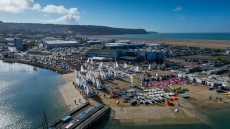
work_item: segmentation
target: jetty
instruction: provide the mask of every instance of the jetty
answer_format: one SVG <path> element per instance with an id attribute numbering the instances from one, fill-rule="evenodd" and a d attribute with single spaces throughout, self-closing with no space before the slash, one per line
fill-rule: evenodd
<path id="1" fill-rule="evenodd" d="M 104 116 L 106 112 L 110 109 L 109 107 L 102 104 L 94 105 L 92 105 L 88 102 L 86 102 L 75 109 L 66 114 L 63 118 L 59 119 L 58 120 L 51 123 L 49 127 L 49 129 L 85 129 L 87 128 L 103 116 Z"/>

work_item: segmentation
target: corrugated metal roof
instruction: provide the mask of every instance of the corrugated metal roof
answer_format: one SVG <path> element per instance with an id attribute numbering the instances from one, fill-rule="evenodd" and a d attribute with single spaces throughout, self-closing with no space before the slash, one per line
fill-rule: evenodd
<path id="1" fill-rule="evenodd" d="M 91 53 L 100 54 L 111 54 L 115 55 L 116 51 L 117 50 L 109 49 L 92 49 L 88 51 L 87 52 L 87 53 Z"/>
<path id="2" fill-rule="evenodd" d="M 71 41 L 57 40 L 49 40 L 51 41 L 46 41 L 47 44 L 71 44 L 74 43 L 72 44 L 77 43 L 79 42 L 75 41 Z"/>

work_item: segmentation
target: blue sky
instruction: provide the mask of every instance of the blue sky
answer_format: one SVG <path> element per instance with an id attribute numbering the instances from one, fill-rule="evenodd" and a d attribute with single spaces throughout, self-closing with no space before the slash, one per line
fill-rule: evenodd
<path id="1" fill-rule="evenodd" d="M 7 22 L 27 22 L 44 23 L 67 24 L 94 25 L 102 25 L 114 27 L 135 28 L 141 28 L 152 31 L 163 32 L 226 32 L 230 32 L 230 1 L 226 0 L 156 0 L 0 0 L 0 10 L 0 20 Z"/>

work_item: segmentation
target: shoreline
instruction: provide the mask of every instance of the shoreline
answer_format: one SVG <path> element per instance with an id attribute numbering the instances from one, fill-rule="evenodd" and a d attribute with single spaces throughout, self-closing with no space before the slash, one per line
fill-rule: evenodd
<path id="1" fill-rule="evenodd" d="M 86 101 L 77 89 L 75 89 L 72 83 L 74 81 L 75 83 L 74 76 L 74 72 L 69 71 L 65 70 L 61 70 L 56 68 L 47 66 L 43 66 L 43 65 L 30 62 L 26 61 L 24 61 L 16 59 L 4 58 L 0 57 L 0 60 L 4 61 L 2 62 L 13 63 L 19 63 L 29 65 L 36 67 L 37 67 L 59 73 L 61 75 L 65 82 L 64 84 L 57 86 L 57 90 L 59 91 L 59 94 L 58 94 L 61 100 L 60 101 L 64 102 L 65 106 L 67 107 L 69 111 L 77 107 L 79 104 L 83 103 L 87 102 Z M 80 101 L 76 101 L 76 104 L 74 104 L 74 100 L 79 99 L 77 98 L 81 99 L 81 103 Z M 73 92 L 68 92 L 71 91 Z"/>
<path id="2" fill-rule="evenodd" d="M 221 49 L 225 49 L 230 46 L 230 40 L 211 40 L 193 39 L 175 39 L 157 38 L 151 38 L 129 37 L 121 37 L 103 36 L 90 36 L 88 37 L 97 38 L 107 38 L 119 40 L 123 40 L 138 41 L 155 42 L 163 42 L 168 44 L 169 45 L 181 46 L 196 47 L 212 48 Z"/>
<path id="3" fill-rule="evenodd" d="M 205 100 L 203 100 L 197 101 L 199 100 L 195 100 L 194 103 L 190 101 L 186 102 L 187 100 L 180 97 L 178 97 L 181 104 L 181 102 L 186 104 L 190 109 L 182 108 L 174 106 L 175 107 L 168 106 L 164 106 L 156 105 L 152 106 L 146 105 L 148 106 L 126 107 L 121 106 L 115 107 L 111 106 L 112 112 L 110 115 L 110 120 L 117 120 L 121 123 L 143 123 L 169 121 L 200 121 L 200 110 L 204 109 L 206 110 L 208 109 L 213 110 L 220 110 L 227 109 L 230 105 L 229 103 L 226 104 L 222 102 L 218 102 L 215 100 L 205 103 L 200 103 Z M 70 72 L 72 73 L 65 74 L 61 74 L 62 78 L 65 80 L 65 84 L 61 85 L 57 87 L 59 91 L 61 99 L 63 99 L 59 101 L 64 101 L 65 105 L 68 107 L 69 111 L 75 108 L 81 104 L 82 103 L 88 101 L 83 98 L 83 96 L 79 91 L 73 84 L 74 81 L 75 83 L 74 72 Z M 95 102 L 93 98 L 89 98 L 89 102 L 95 104 Z M 178 113 L 175 113 L 174 110 L 176 108 L 180 109 Z M 100 90 L 99 92 L 100 96 L 102 96 L 102 92 Z M 195 92 L 198 94 L 202 94 L 204 92 Z M 225 101 L 230 103 L 230 100 Z M 34 65 L 32 64 L 28 64 L 32 66 Z M 76 102 L 75 104 L 75 100 L 78 100 Z M 217 107 L 215 108 L 213 109 L 213 107 Z"/>
<path id="4" fill-rule="evenodd" d="M 74 72 L 71 73 L 65 74 L 61 74 L 62 78 L 64 79 L 66 83 L 57 87 L 65 103 L 69 110 L 73 110 L 74 109 L 81 104 L 86 102 L 86 101 L 78 90 L 78 88 L 77 90 L 73 84 L 74 81 L 75 83 L 74 76 Z"/>
<path id="5" fill-rule="evenodd" d="M 32 62 L 16 59 L 8 58 L 4 58 L 0 57 L 0 60 L 4 61 L 2 62 L 13 63 L 18 63 L 30 65 L 35 67 L 39 67 L 39 68 L 51 70 L 51 71 L 56 72 L 62 74 L 72 73 L 71 72 L 71 71 L 63 69 L 60 69 L 56 67 L 50 66 L 46 66 L 42 64 L 38 64 L 34 62 Z"/>
<path id="6" fill-rule="evenodd" d="M 204 92 L 199 92 L 195 91 L 197 92 L 191 92 L 187 94 L 192 94 L 194 95 L 189 95 L 193 98 L 190 100 L 184 99 L 180 97 L 178 97 L 180 103 L 184 103 L 183 106 L 185 105 L 185 107 L 181 108 L 177 106 L 172 107 L 170 106 L 164 106 L 156 105 L 152 106 L 146 105 L 148 106 L 126 107 L 121 106 L 115 107 L 111 106 L 112 112 L 110 115 L 110 121 L 114 121 L 112 120 L 118 121 L 122 124 L 141 124 L 141 123 L 145 124 L 163 122 L 168 122 L 172 121 L 173 122 L 178 121 L 180 125 L 182 123 L 180 122 L 187 124 L 198 123 L 202 123 L 200 110 L 220 110 L 228 109 L 229 106 L 230 108 L 230 103 L 229 105 L 230 100 L 229 99 L 225 97 L 222 102 L 216 101 L 218 100 L 207 101 L 207 96 L 209 96 L 208 93 Z M 65 80 L 65 84 L 61 85 L 57 87 L 59 91 L 61 99 L 63 99 L 59 101 L 64 101 L 69 110 L 69 111 L 75 108 L 81 104 L 82 103 L 88 101 L 83 98 L 83 96 L 79 91 L 73 84 L 73 82 L 75 82 L 74 72 L 70 72 L 72 73 L 65 74 L 61 74 L 62 78 Z M 89 98 L 89 102 L 90 102 L 95 105 L 95 101 L 92 99 L 94 98 Z M 196 96 L 199 98 L 201 94 L 206 94 L 206 96 L 202 96 L 202 99 L 197 99 Z M 179 112 L 177 113 L 174 112 L 175 108 L 179 108 Z M 103 96 L 102 93 L 104 92 L 99 91 L 99 96 Z M 219 96 L 219 94 L 214 93 L 217 95 L 215 96 Z M 77 100 L 76 103 L 73 101 Z M 212 107 L 217 107 L 217 109 L 215 108 Z M 197 88 L 201 88 L 200 86 Z M 81 101 L 78 100 L 81 99 Z M 221 104 L 221 109 L 220 107 Z"/>

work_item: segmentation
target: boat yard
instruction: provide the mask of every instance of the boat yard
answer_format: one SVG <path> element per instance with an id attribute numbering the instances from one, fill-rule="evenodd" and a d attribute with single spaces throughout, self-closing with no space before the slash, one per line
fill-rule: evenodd
<path id="1" fill-rule="evenodd" d="M 116 41 L 113 43 L 101 40 L 85 44 L 79 44 L 78 48 L 72 47 L 61 47 L 48 49 L 44 49 L 25 52 L 6 52 L 2 53 L 2 59 L 9 62 L 18 62 L 31 64 L 38 67 L 47 68 L 62 74 L 67 83 L 59 87 L 59 89 L 69 110 L 73 110 L 83 103 L 88 102 L 93 105 L 103 104 L 111 108 L 110 119 L 118 120 L 121 122 L 142 122 L 166 120 L 193 120 L 195 121 L 199 119 L 199 113 L 197 109 L 203 106 L 221 104 L 225 104 L 230 102 L 229 95 L 223 93 L 228 93 L 230 86 L 229 78 L 227 73 L 229 70 L 229 60 L 224 58 L 218 59 L 218 56 L 212 56 L 213 53 L 220 53 L 222 50 L 215 49 L 195 48 L 179 46 L 170 46 L 164 43 L 149 42 L 121 41 Z M 209 55 L 206 59 L 201 57 Z M 198 60 L 194 57 L 200 57 Z M 132 46 L 131 49 L 127 47 Z M 108 50 L 108 45 L 110 46 Z"/>
<path id="2" fill-rule="evenodd" d="M 215 104 L 220 104 L 229 103 L 229 97 L 224 94 L 220 94 L 214 90 L 211 90 L 205 86 L 198 82 L 194 82 L 190 79 L 186 77 L 181 74 L 176 74 L 169 71 L 156 70 L 143 69 L 140 66 L 136 72 L 137 67 L 132 65 L 113 63 L 106 63 L 98 62 L 98 63 L 89 61 L 89 63 L 83 64 L 84 68 L 78 71 L 80 72 L 83 78 L 87 79 L 85 71 L 92 71 L 88 73 L 93 73 L 98 75 L 98 80 L 101 80 L 100 84 L 96 83 L 96 75 L 95 78 L 95 85 L 90 85 L 94 83 L 89 81 L 89 86 L 91 86 L 91 93 L 93 90 L 92 96 L 88 96 L 89 102 L 93 104 L 102 103 L 110 106 L 113 112 L 110 117 L 112 119 L 119 120 L 122 122 L 137 122 L 144 121 L 146 122 L 154 120 L 162 120 L 185 119 L 195 120 L 199 117 L 199 113 L 197 111 L 197 107 L 200 107 Z M 109 70 L 105 70 L 107 68 L 113 68 L 113 69 L 109 77 Z M 84 93 L 84 88 L 79 88 L 80 91 Z M 132 71 L 132 74 L 127 72 L 122 72 L 125 71 Z M 104 72 L 100 72 L 100 69 L 104 69 Z M 99 84 L 103 87 L 98 88 Z M 115 75 L 113 70 L 116 70 Z M 88 80 L 92 80 L 92 77 Z M 123 69 L 121 72 L 120 69 Z M 133 70 L 126 70 L 131 69 Z M 85 68 L 89 70 L 84 69 Z"/>

